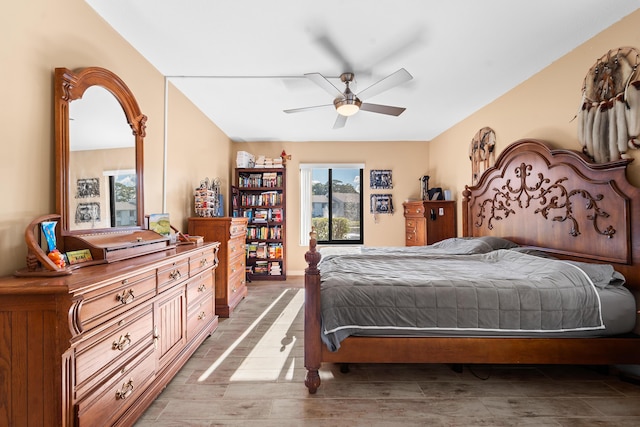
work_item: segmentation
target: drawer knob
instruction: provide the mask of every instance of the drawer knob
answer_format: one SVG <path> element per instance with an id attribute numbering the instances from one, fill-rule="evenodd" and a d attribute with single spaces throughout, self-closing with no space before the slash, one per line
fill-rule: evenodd
<path id="1" fill-rule="evenodd" d="M 206 289 L 206 284 L 202 283 L 204 284 L 199 285 L 198 289 L 196 290 L 199 292 L 204 292 Z"/>
<path id="2" fill-rule="evenodd" d="M 117 294 L 116 296 L 116 300 L 120 302 L 121 304 L 125 305 L 132 302 L 135 298 L 133 291 L 133 289 L 129 289 L 128 291 L 123 291 L 122 294 Z"/>
<path id="3" fill-rule="evenodd" d="M 179 270 L 173 270 L 169 275 L 169 276 L 172 280 L 176 280 L 180 278 L 182 276 Z"/>
<path id="4" fill-rule="evenodd" d="M 156 325 L 154 325 L 153 333 L 153 337 L 154 349 L 158 350 L 157 349 L 158 347 L 158 343 L 160 336 L 158 329 Z"/>
<path id="5" fill-rule="evenodd" d="M 203 320 L 207 317 L 205 312 L 204 311 L 202 312 L 198 315 L 198 320 Z"/>
<path id="6" fill-rule="evenodd" d="M 204 266 L 208 265 L 208 259 L 204 258 L 205 259 L 201 259 L 200 263 L 200 267 L 206 267 Z"/>
<path id="7" fill-rule="evenodd" d="M 122 400 L 127 398 L 133 391 L 134 389 L 133 380 L 131 377 L 127 383 L 123 384 L 123 385 L 122 389 L 116 392 L 116 400 Z"/>
<path id="8" fill-rule="evenodd" d="M 112 343 L 112 350 L 117 350 L 122 351 L 127 348 L 131 343 L 131 338 L 129 333 L 128 333 L 123 336 L 120 336 L 120 338 Z"/>

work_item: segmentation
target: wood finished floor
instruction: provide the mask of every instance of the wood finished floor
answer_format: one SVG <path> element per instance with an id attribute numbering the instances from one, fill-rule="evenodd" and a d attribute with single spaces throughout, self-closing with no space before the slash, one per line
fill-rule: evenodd
<path id="1" fill-rule="evenodd" d="M 221 319 L 217 331 L 209 337 L 158 398 L 137 422 L 136 427 L 197 426 L 349 426 L 635 426 L 640 426 L 640 386 L 580 366 L 466 366 L 459 374 L 446 365 L 352 365 L 348 374 L 341 373 L 338 365 L 324 364 L 321 373 L 322 383 L 316 395 L 309 395 L 304 385 L 303 342 L 302 277 L 294 277 L 282 282 L 254 282 L 249 284 L 249 294 L 228 319 Z"/>

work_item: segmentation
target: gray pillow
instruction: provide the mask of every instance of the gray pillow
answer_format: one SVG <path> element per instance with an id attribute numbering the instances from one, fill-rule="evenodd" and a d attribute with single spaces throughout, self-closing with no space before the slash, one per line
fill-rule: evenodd
<path id="1" fill-rule="evenodd" d="M 520 246 L 515 243 L 506 239 L 492 236 L 483 236 L 477 238 L 485 243 L 489 244 L 493 250 L 504 249 L 509 249 L 514 248 Z"/>

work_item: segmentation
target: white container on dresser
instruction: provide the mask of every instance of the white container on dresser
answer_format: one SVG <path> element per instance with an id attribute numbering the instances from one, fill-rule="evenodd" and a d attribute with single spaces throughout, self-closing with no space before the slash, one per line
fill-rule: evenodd
<path id="1" fill-rule="evenodd" d="M 44 278 L 0 278 L 0 409 L 0 425 L 87 426 L 132 425 L 199 346 L 216 329 L 218 322 L 214 301 L 215 290 L 214 271 L 217 266 L 218 243 L 207 243 L 199 246 L 190 245 L 122 261 L 82 268 L 67 276 Z"/>

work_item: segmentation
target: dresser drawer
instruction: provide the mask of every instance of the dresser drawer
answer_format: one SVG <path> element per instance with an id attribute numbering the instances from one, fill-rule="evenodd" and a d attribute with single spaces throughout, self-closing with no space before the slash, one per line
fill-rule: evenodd
<path id="1" fill-rule="evenodd" d="M 159 268 L 157 273 L 158 279 L 158 292 L 161 292 L 165 288 L 173 285 L 183 280 L 188 278 L 189 270 L 189 258 L 185 258 L 174 262 Z"/>
<path id="2" fill-rule="evenodd" d="M 246 246 L 244 238 L 244 234 L 242 238 L 238 238 L 232 239 L 228 241 L 227 250 L 227 259 L 234 259 L 238 257 L 245 257 L 246 255 L 245 250 Z"/>
<path id="3" fill-rule="evenodd" d="M 86 340 L 87 344 L 80 344 L 76 350 L 75 365 L 75 375 L 78 394 L 82 394 L 82 390 L 92 387 L 96 383 L 100 381 L 112 370 L 145 345 L 153 344 L 153 308 L 151 304 L 143 309 L 113 320 L 98 332 L 92 339 Z"/>
<path id="4" fill-rule="evenodd" d="M 407 233 L 412 232 L 416 233 L 415 232 L 417 228 L 417 221 L 419 221 L 415 219 L 411 219 L 407 218 L 406 220 L 405 218 L 405 228 Z"/>
<path id="5" fill-rule="evenodd" d="M 95 389 L 93 393 L 89 394 L 76 405 L 77 427 L 90 427 L 111 425 L 114 420 L 123 414 L 125 410 L 137 400 L 154 379 L 155 371 L 154 346 L 149 346 L 109 378 L 103 386 Z"/>
<path id="6" fill-rule="evenodd" d="M 245 220 L 237 220 L 233 219 L 231 223 L 230 228 L 230 238 L 241 237 L 244 239 L 247 229 L 247 221 Z"/>
<path id="7" fill-rule="evenodd" d="M 191 279 L 187 286 L 187 304 L 189 307 L 193 303 L 200 299 L 205 295 L 209 293 L 213 293 L 214 283 L 212 271 L 206 271 Z"/>
<path id="8" fill-rule="evenodd" d="M 214 303 L 213 294 L 209 292 L 194 303 L 189 305 L 187 313 L 187 339 L 191 339 L 198 335 L 215 316 Z"/>
<path id="9" fill-rule="evenodd" d="M 237 256 L 228 260 L 227 269 L 227 277 L 229 278 L 236 274 L 240 271 L 245 272 L 246 258 L 243 256 Z"/>
<path id="10" fill-rule="evenodd" d="M 98 290 L 84 294 L 78 315 L 79 325 L 82 331 L 86 331 L 114 317 L 127 311 L 141 303 L 150 299 L 156 295 L 156 279 L 155 270 L 151 270 L 146 272 L 113 282 L 102 287 Z"/>
<path id="11" fill-rule="evenodd" d="M 201 251 L 198 255 L 191 256 L 189 259 L 189 276 L 192 277 L 196 275 L 206 269 L 217 266 L 218 261 L 216 255 L 217 249 L 210 249 Z"/>
<path id="12" fill-rule="evenodd" d="M 424 215 L 425 209 L 423 204 L 419 202 L 420 203 L 409 203 L 405 204 L 404 211 L 404 215 L 408 217 L 410 216 L 419 217 L 423 217 Z"/>
<path id="13" fill-rule="evenodd" d="M 236 271 L 233 275 L 229 276 L 228 286 L 228 290 L 229 298 L 233 298 L 233 294 L 237 293 L 241 288 L 245 286 L 246 278 L 244 267 L 244 262 L 243 264 L 243 268 Z"/>

